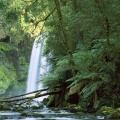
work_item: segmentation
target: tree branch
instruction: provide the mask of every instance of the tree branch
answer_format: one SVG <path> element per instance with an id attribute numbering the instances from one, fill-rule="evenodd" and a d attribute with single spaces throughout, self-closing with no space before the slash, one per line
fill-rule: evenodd
<path id="1" fill-rule="evenodd" d="M 40 22 L 45 22 L 55 10 L 56 9 L 56 5 L 52 10 L 44 19 L 40 20 L 35 23 L 35 27 L 33 31 L 34 33 L 34 31 Z"/>

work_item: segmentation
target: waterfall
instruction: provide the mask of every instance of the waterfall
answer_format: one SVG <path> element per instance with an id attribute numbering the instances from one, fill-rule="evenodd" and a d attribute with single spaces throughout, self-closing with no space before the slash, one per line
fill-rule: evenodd
<path id="1" fill-rule="evenodd" d="M 42 89 L 42 83 L 39 82 L 38 84 L 39 79 L 40 81 L 41 76 L 42 76 L 48 73 L 48 67 L 46 59 L 47 58 L 42 55 L 43 53 L 43 51 L 46 39 L 42 36 L 38 36 L 38 38 L 37 36 L 34 42 L 32 50 L 30 62 L 28 74 L 27 87 L 27 93 L 30 92 L 37 90 Z"/>

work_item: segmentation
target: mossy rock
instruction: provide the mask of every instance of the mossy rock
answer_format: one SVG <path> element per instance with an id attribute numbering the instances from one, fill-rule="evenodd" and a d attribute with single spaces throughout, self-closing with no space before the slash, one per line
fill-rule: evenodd
<path id="1" fill-rule="evenodd" d="M 0 105 L 0 110 L 4 109 L 3 108 L 3 105 Z"/>
<path id="2" fill-rule="evenodd" d="M 28 116 L 33 117 L 37 117 L 44 118 L 45 116 L 41 114 L 32 112 L 25 112 L 21 113 L 21 116 L 23 116 L 30 117 Z"/>
<path id="3" fill-rule="evenodd" d="M 70 111 L 71 112 L 76 113 L 80 112 L 84 112 L 83 111 L 82 107 L 78 106 L 74 107 L 72 108 L 71 106 Z"/>
<path id="4" fill-rule="evenodd" d="M 58 111 L 62 109 L 61 107 L 56 107 L 51 110 L 55 111 Z"/>
<path id="5" fill-rule="evenodd" d="M 119 109 L 115 109 L 111 107 L 103 106 L 102 106 L 98 112 L 99 113 L 100 113 L 106 116 L 107 119 L 120 119 L 120 113 Z"/>
<path id="6" fill-rule="evenodd" d="M 119 119 L 120 120 L 120 112 L 116 111 L 115 112 L 105 116 L 106 119 L 110 119 L 111 120 L 115 119 L 115 120 Z"/>
<path id="7" fill-rule="evenodd" d="M 49 100 L 46 106 L 49 107 L 54 107 L 55 105 L 55 95 L 52 95 L 48 98 Z"/>
<path id="8" fill-rule="evenodd" d="M 98 113 L 100 113 L 104 115 L 108 115 L 114 113 L 115 111 L 115 109 L 111 107 L 103 106 L 98 110 Z"/>
<path id="9" fill-rule="evenodd" d="M 47 104 L 49 100 L 48 98 L 44 98 L 42 102 L 43 102 L 44 105 L 48 105 Z"/>
<path id="10" fill-rule="evenodd" d="M 62 109 L 66 110 L 70 110 L 68 111 L 75 113 L 79 112 L 83 112 L 83 108 L 82 107 L 75 104 L 68 104 L 67 106 Z"/>
<path id="11" fill-rule="evenodd" d="M 120 112 L 120 108 L 115 109 L 119 112 Z"/>
<path id="12" fill-rule="evenodd" d="M 2 110 L 10 110 L 10 106 L 8 105 L 3 105 L 2 108 Z"/>
<path id="13" fill-rule="evenodd" d="M 41 114 L 37 113 L 33 113 L 33 116 L 36 117 L 44 118 L 45 116 Z"/>
<path id="14" fill-rule="evenodd" d="M 21 106 L 17 107 L 16 107 L 12 110 L 15 111 L 23 111 L 25 108 Z"/>
<path id="15" fill-rule="evenodd" d="M 80 112 L 83 112 L 83 108 L 80 106 L 76 106 L 75 109 L 76 109 Z"/>

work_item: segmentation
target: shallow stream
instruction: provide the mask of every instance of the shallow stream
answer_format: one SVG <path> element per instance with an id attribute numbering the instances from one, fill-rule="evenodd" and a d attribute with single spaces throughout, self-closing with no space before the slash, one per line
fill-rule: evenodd
<path id="1" fill-rule="evenodd" d="M 80 114 L 82 113 L 77 114 L 68 112 L 64 110 L 57 111 L 53 111 L 53 110 L 46 108 L 42 108 L 44 109 L 38 109 L 33 111 L 32 109 L 32 112 L 41 114 L 45 116 L 44 118 L 36 117 L 36 118 L 32 116 L 28 117 L 21 116 L 21 112 L 5 111 L 0 111 L 0 120 L 101 120 L 105 118 L 102 116 L 98 116 L 91 114 L 93 115 L 89 114 Z"/>

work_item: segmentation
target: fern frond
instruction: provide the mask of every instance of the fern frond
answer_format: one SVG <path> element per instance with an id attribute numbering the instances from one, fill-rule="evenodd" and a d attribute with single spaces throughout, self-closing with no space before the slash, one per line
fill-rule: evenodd
<path id="1" fill-rule="evenodd" d="M 95 81 L 97 82 L 90 83 L 83 88 L 80 94 L 82 94 L 82 97 L 85 99 L 91 95 L 91 94 L 102 86 L 104 82 L 102 81 Z"/>
<path id="2" fill-rule="evenodd" d="M 82 87 L 88 83 L 89 83 L 89 80 L 85 79 L 86 80 L 82 80 L 77 84 L 73 85 L 75 86 L 70 87 L 72 86 L 68 86 L 68 88 L 71 87 L 70 89 L 69 91 L 69 95 L 71 95 L 79 91 Z M 72 84 L 71 83 L 71 85 L 72 85 Z"/>
<path id="3" fill-rule="evenodd" d="M 78 74 L 74 77 L 71 78 L 66 81 L 67 82 L 73 82 L 67 87 L 69 88 L 79 83 L 83 82 L 87 83 L 85 82 L 90 82 L 92 78 L 97 77 L 100 75 L 97 73 L 86 73 L 84 74 Z"/>
<path id="4" fill-rule="evenodd" d="M 67 56 L 63 56 L 65 57 L 60 58 L 57 62 L 55 70 L 56 73 L 61 73 L 67 71 L 65 70 L 70 70 L 71 68 L 71 66 L 69 64 L 69 60 Z"/>
<path id="5" fill-rule="evenodd" d="M 8 70 L 6 66 L 2 65 L 0 67 L 0 91 L 6 90 L 10 84 L 14 84 L 12 82 L 15 81 L 16 77 L 15 72 L 11 70 Z M 15 83 L 16 82 L 14 82 L 14 83 Z"/>
<path id="6" fill-rule="evenodd" d="M 43 76 L 43 78 L 39 81 L 42 81 L 44 86 L 51 86 L 58 85 L 60 83 L 61 79 L 60 75 L 54 74 L 48 74 L 50 75 Z"/>
<path id="7" fill-rule="evenodd" d="M 17 48 L 16 47 L 11 45 L 11 44 L 3 42 L 0 42 L 0 53 L 3 53 L 5 51 L 14 50 L 12 49 L 17 50 Z"/>

